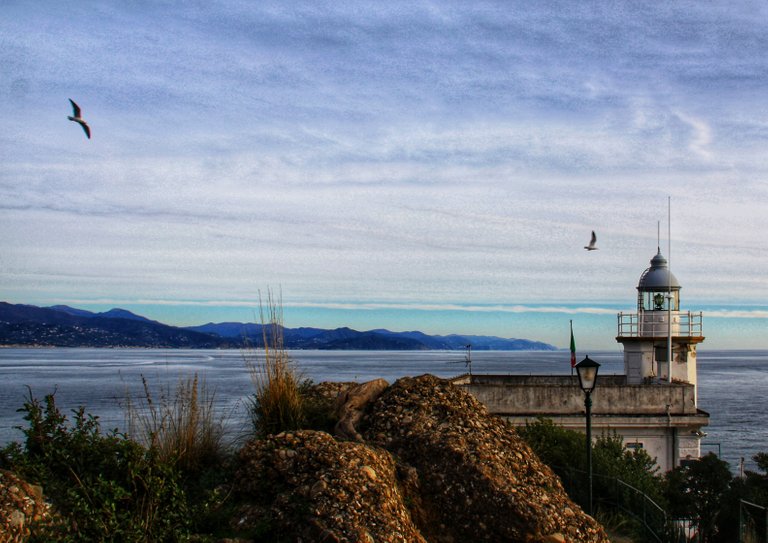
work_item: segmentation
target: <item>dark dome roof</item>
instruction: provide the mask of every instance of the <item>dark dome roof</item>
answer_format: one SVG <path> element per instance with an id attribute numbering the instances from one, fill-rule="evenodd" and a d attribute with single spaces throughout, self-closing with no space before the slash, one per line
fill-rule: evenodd
<path id="1" fill-rule="evenodd" d="M 641 276 L 638 285 L 638 290 L 646 291 L 657 290 L 668 290 L 670 283 L 672 290 L 679 290 L 681 287 L 676 277 L 669 271 L 667 259 L 663 257 L 659 249 L 658 253 L 650 260 L 651 267 L 645 270 Z"/>

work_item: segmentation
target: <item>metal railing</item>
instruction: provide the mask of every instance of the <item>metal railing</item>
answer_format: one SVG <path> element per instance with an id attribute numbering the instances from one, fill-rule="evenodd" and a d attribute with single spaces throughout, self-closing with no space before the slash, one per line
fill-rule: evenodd
<path id="1" fill-rule="evenodd" d="M 694 528 L 697 523 L 689 519 L 673 519 L 650 497 L 638 489 L 616 477 L 594 474 L 595 485 L 594 489 L 595 509 L 621 513 L 636 520 L 642 540 L 652 543 L 688 543 L 697 541 Z M 566 491 L 574 502 L 584 507 L 588 500 L 585 481 L 589 474 L 581 470 L 551 466 L 560 478 Z"/>
<path id="2" fill-rule="evenodd" d="M 669 326 L 667 312 L 662 312 L 618 313 L 618 337 L 667 337 Z M 697 313 L 677 311 L 672 311 L 672 336 L 679 337 L 703 337 L 703 315 L 701 311 Z"/>
<path id="3" fill-rule="evenodd" d="M 768 508 L 744 500 L 740 500 L 739 513 L 739 543 L 768 543 Z"/>

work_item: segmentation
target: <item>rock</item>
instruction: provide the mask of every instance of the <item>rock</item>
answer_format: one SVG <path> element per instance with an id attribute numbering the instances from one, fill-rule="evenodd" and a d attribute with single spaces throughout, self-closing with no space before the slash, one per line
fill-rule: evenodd
<path id="1" fill-rule="evenodd" d="M 389 385 L 385 379 L 376 379 L 351 388 L 340 394 L 337 399 L 336 406 L 336 414 L 338 421 L 334 430 L 335 435 L 343 439 L 350 439 L 362 442 L 362 437 L 357 430 L 357 425 L 362 418 L 365 408 L 379 396 Z"/>
<path id="2" fill-rule="evenodd" d="M 327 490 L 328 486 L 324 480 L 320 479 L 315 484 L 314 483 L 310 489 L 309 495 L 311 499 L 315 500 L 322 494 Z"/>
<path id="3" fill-rule="evenodd" d="M 39 486 L 28 484 L 13 473 L 0 469 L 0 543 L 5 543 L 26 541 L 31 532 L 31 526 L 36 523 L 42 524 L 50 521 L 52 517 L 49 506 L 43 501 L 42 490 Z"/>
<path id="4" fill-rule="evenodd" d="M 375 470 L 369 466 L 362 466 L 361 470 L 371 481 L 375 481 L 377 477 Z"/>
<path id="5" fill-rule="evenodd" d="M 237 519 L 238 529 L 246 530 L 267 525 L 285 540 L 343 542 L 371 541 L 378 543 L 426 543 L 413 522 L 397 483 L 395 461 L 387 451 L 351 441 L 338 441 L 325 432 L 308 430 L 296 432 L 290 445 L 295 454 L 290 465 L 280 458 L 279 451 L 289 446 L 285 435 L 271 436 L 264 440 L 253 440 L 239 452 L 240 468 L 235 478 L 235 491 L 240 501 L 245 503 Z M 309 494 L 302 496 L 297 489 L 309 486 Z"/>
<path id="6" fill-rule="evenodd" d="M 535 454 L 508 423 L 489 414 L 483 405 L 466 392 L 441 379 L 428 375 L 420 377 L 400 379 L 383 393 L 370 408 L 365 420 L 366 436 L 371 443 L 387 448 L 395 457 L 416 469 L 425 507 L 432 508 L 425 516 L 438 520 L 428 526 L 418 525 L 427 539 L 452 539 L 456 541 L 542 541 L 551 534 L 560 534 L 569 542 L 606 543 L 608 539 L 601 527 L 569 499 L 557 477 Z M 442 523 L 446 530 L 434 530 Z"/>

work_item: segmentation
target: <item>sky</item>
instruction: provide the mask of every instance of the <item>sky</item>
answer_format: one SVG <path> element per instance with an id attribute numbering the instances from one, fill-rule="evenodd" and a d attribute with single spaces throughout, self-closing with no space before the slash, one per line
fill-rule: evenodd
<path id="1" fill-rule="evenodd" d="M 571 320 L 578 349 L 617 349 L 617 313 L 636 311 L 636 284 L 660 245 L 682 287 L 682 310 L 704 311 L 704 349 L 768 348 L 768 158 L 768 6 L 763 2 L 408 2 L 172 1 L 77 2 L 4 0 L 0 6 L 0 95 L 5 104 L 0 142 L 0 300 L 44 306 L 62 304 L 99 311 L 118 306 L 172 325 L 258 320 L 259 300 L 272 290 L 282 302 L 285 325 L 496 335 L 544 341 L 567 349 Z M 70 97 L 79 104 L 92 132 L 91 140 L 71 121 Z M 595 229 L 599 251 L 583 250 Z"/>

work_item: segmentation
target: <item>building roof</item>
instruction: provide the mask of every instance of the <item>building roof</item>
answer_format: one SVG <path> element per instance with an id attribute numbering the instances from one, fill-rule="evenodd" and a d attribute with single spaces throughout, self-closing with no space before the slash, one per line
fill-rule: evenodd
<path id="1" fill-rule="evenodd" d="M 637 289 L 643 291 L 650 291 L 667 290 L 671 284 L 671 290 L 679 290 L 681 287 L 676 277 L 669 270 L 667 259 L 662 255 L 659 249 L 657 254 L 650 260 L 651 266 L 644 271 L 640 278 Z"/>

